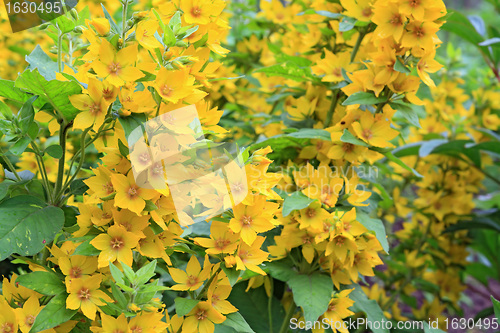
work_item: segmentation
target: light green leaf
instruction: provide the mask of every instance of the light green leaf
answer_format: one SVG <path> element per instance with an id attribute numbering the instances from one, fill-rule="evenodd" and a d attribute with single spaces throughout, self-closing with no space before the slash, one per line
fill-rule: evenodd
<path id="1" fill-rule="evenodd" d="M 307 207 L 313 202 L 316 200 L 312 199 L 311 199 L 303 194 L 302 192 L 298 191 L 293 193 L 284 199 L 282 213 L 284 217 L 288 216 L 292 211 L 297 210 L 303 209 Z"/>
<path id="2" fill-rule="evenodd" d="M 356 215 L 358 221 L 369 230 L 374 231 L 378 241 L 379 241 L 383 248 L 386 253 L 389 253 L 389 246 L 386 234 L 386 231 L 383 223 L 380 219 L 372 218 L 365 213 L 358 211 L 357 210 Z"/>
<path id="3" fill-rule="evenodd" d="M 40 293 L 44 295 L 56 295 L 65 292 L 66 288 L 62 280 L 54 273 L 43 271 L 36 271 L 31 273 L 20 275 L 16 280 L 16 282 L 25 287 Z"/>
<path id="4" fill-rule="evenodd" d="M 38 69 L 39 73 L 47 80 L 56 80 L 56 74 L 58 71 L 58 67 L 57 63 L 50 58 L 43 50 L 38 44 L 33 51 L 28 56 L 24 57 L 29 64 L 30 65 L 26 68 L 30 70 Z"/>
<path id="5" fill-rule="evenodd" d="M 235 312 L 237 313 L 233 313 L 226 315 L 226 320 L 221 324 L 232 328 L 237 332 L 240 333 L 255 333 L 243 317 L 239 312 Z"/>
<path id="6" fill-rule="evenodd" d="M 348 98 L 341 104 L 345 106 L 350 105 L 355 105 L 359 104 L 364 105 L 370 105 L 380 103 L 385 101 L 386 99 L 383 97 L 377 97 L 371 92 L 357 92 L 348 97 Z"/>
<path id="7" fill-rule="evenodd" d="M 387 321 L 384 315 L 382 310 L 379 305 L 375 300 L 370 300 L 358 284 L 354 284 L 343 288 L 346 289 L 350 289 L 354 288 L 354 290 L 349 294 L 349 298 L 356 302 L 354 304 L 350 309 L 355 312 L 363 312 L 367 315 L 367 320 L 373 323 L 376 322 L 382 322 L 382 320 Z M 373 333 L 389 333 L 389 330 L 384 328 L 374 328 L 377 326 L 373 326 Z"/>
<path id="8" fill-rule="evenodd" d="M 199 302 L 199 300 L 195 300 L 178 297 L 173 301 L 175 302 L 176 314 L 180 317 L 184 316 L 190 312 Z"/>
<path id="9" fill-rule="evenodd" d="M 63 150 L 61 146 L 59 145 L 52 145 L 48 147 L 47 147 L 44 152 L 45 153 L 52 157 L 56 159 L 60 159 L 61 158 L 63 154 Z"/>
<path id="10" fill-rule="evenodd" d="M 63 81 L 55 80 L 47 81 L 39 72 L 37 68 L 33 70 L 26 70 L 18 77 L 15 83 L 15 87 L 20 89 L 40 96 L 40 100 L 48 103 L 63 116 L 68 120 L 72 120 L 79 111 L 70 102 L 68 96 L 79 94 L 81 93 L 81 86 L 75 82 L 71 81 Z"/>
<path id="11" fill-rule="evenodd" d="M 332 296 L 333 288 L 333 284 L 332 280 L 329 276 L 321 274 L 318 271 L 310 275 L 298 274 L 291 277 L 287 282 L 292 290 L 295 303 L 303 309 L 305 321 L 314 321 L 326 311 Z"/>
<path id="12" fill-rule="evenodd" d="M 493 297 L 494 296 L 491 296 L 492 304 L 493 302 L 494 312 L 496 317 L 500 322 L 500 302 Z"/>
<path id="13" fill-rule="evenodd" d="M 346 129 L 345 128 L 343 134 L 340 138 L 342 142 L 350 143 L 356 145 L 365 147 L 369 147 L 369 145 L 363 141 L 357 138 L 351 133 Z"/>
<path id="14" fill-rule="evenodd" d="M 392 107 L 392 108 L 397 110 L 410 124 L 419 128 L 421 127 L 418 116 L 416 112 L 413 108 L 412 105 L 401 101 L 395 101 L 388 104 Z"/>

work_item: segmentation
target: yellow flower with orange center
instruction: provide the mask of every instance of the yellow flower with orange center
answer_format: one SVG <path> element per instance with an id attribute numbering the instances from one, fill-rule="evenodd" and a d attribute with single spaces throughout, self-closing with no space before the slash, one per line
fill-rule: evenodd
<path id="1" fill-rule="evenodd" d="M 116 191 L 116 195 L 114 199 L 116 207 L 125 208 L 139 215 L 146 206 L 145 200 L 151 200 L 160 194 L 154 190 L 141 188 L 135 183 L 134 177 L 132 172 L 129 172 L 128 176 L 120 174 L 115 174 L 111 175 L 111 179 L 113 186 Z"/>
<path id="2" fill-rule="evenodd" d="M 134 81 L 144 76 L 144 75 L 139 69 L 134 67 L 134 65 L 137 59 L 137 45 L 133 45 L 124 48 L 116 52 L 115 48 L 110 44 L 107 40 L 103 39 L 99 49 L 99 60 L 97 60 L 92 63 L 92 67 L 99 77 L 104 78 L 111 84 L 114 86 L 121 86 L 128 82 Z"/>
<path id="3" fill-rule="evenodd" d="M 87 318 L 94 320 L 96 315 L 97 307 L 106 305 L 107 304 L 103 301 L 114 302 L 109 296 L 99 289 L 102 279 L 101 275 L 94 275 L 87 277 L 79 278 L 70 280 L 66 285 L 66 288 L 69 295 L 66 301 L 66 307 L 73 310 L 80 309 Z"/>
<path id="4" fill-rule="evenodd" d="M 169 272 L 172 278 L 177 284 L 172 287 L 173 290 L 197 290 L 203 283 L 208 277 L 210 273 L 211 266 L 207 260 L 205 262 L 205 266 L 202 271 L 201 266 L 196 256 L 191 256 L 186 268 L 186 273 L 180 269 L 176 268 L 169 268 Z"/>
<path id="5" fill-rule="evenodd" d="M 114 225 L 109 227 L 106 233 L 101 234 L 95 237 L 90 243 L 92 245 L 97 249 L 101 251 L 98 258 L 98 267 L 100 268 L 108 266 L 110 261 L 112 262 L 116 261 L 125 263 L 126 265 L 131 266 L 133 261 L 132 250 L 138 243 L 140 237 L 131 232 L 128 232 L 122 225 Z"/>
<path id="6" fill-rule="evenodd" d="M 223 323 L 226 318 L 212 307 L 207 300 L 203 302 L 199 302 L 188 314 L 183 324 L 182 328 L 182 332 L 185 333 L 197 332 L 202 333 L 213 333 L 215 328 L 214 323 L 217 324 Z"/>
<path id="7" fill-rule="evenodd" d="M 74 120 L 73 129 L 85 129 L 92 126 L 93 130 L 97 131 L 104 122 L 110 102 L 104 98 L 103 91 L 104 90 L 102 82 L 96 79 L 89 79 L 88 89 L 88 94 L 82 94 L 70 96 L 68 97 L 72 105 L 83 112 L 78 113 Z"/>
<path id="8" fill-rule="evenodd" d="M 125 314 L 122 313 L 118 318 L 114 318 L 110 316 L 103 313 L 101 315 L 101 323 L 102 327 L 98 327 L 94 326 L 90 327 L 90 330 L 95 333 L 129 333 L 129 328 Z"/>
<path id="9" fill-rule="evenodd" d="M 28 333 L 33 325 L 36 318 L 41 309 L 38 298 L 35 296 L 31 296 L 25 303 L 24 301 L 23 307 L 14 309 L 15 314 L 19 325 L 19 329 L 24 333 Z"/>

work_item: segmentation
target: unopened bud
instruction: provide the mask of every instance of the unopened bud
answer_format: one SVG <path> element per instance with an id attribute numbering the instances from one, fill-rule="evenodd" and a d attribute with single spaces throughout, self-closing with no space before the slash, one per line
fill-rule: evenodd
<path id="1" fill-rule="evenodd" d="M 75 20 L 77 21 L 79 18 L 79 16 L 77 10 L 74 8 L 72 8 L 70 12 L 71 15 L 74 19 Z"/>
<path id="2" fill-rule="evenodd" d="M 76 26 L 73 31 L 76 33 L 80 34 L 83 33 L 83 32 L 85 28 L 84 26 Z"/>

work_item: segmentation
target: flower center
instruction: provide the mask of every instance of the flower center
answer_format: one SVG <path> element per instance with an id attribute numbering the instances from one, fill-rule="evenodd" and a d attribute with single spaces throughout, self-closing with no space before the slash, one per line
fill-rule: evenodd
<path id="1" fill-rule="evenodd" d="M 410 0 L 409 4 L 410 4 L 411 7 L 418 7 L 420 4 L 420 0 Z"/>
<path id="2" fill-rule="evenodd" d="M 306 214 L 307 217 L 312 218 L 316 216 L 316 211 L 313 209 L 307 209 Z"/>
<path id="3" fill-rule="evenodd" d="M 30 314 L 30 315 L 27 316 L 25 322 L 26 326 L 27 326 L 31 327 L 33 324 L 35 320 L 35 316 Z"/>
<path id="4" fill-rule="evenodd" d="M 342 237 L 338 237 L 336 240 L 336 244 L 339 248 L 340 247 L 344 245 L 344 238 Z"/>
<path id="5" fill-rule="evenodd" d="M 147 164 L 149 162 L 150 158 L 149 154 L 146 152 L 145 152 L 139 155 L 139 157 L 140 162 L 144 163 L 142 164 Z"/>
<path id="6" fill-rule="evenodd" d="M 78 278 L 82 276 L 82 271 L 80 267 L 72 267 L 70 271 L 70 273 L 69 275 L 73 278 Z"/>
<path id="7" fill-rule="evenodd" d="M 89 112 L 92 114 L 96 114 L 100 113 L 100 105 L 97 103 L 93 103 L 89 108 Z"/>
<path id="8" fill-rule="evenodd" d="M 425 33 L 423 29 L 424 28 L 418 27 L 416 29 L 415 27 L 414 34 L 419 38 L 421 38 L 425 36 Z"/>
<path id="9" fill-rule="evenodd" d="M 241 219 L 241 222 L 245 225 L 250 225 L 252 223 L 253 219 L 249 216 L 245 216 L 247 215 L 243 216 Z"/>
<path id="10" fill-rule="evenodd" d="M 371 130 L 369 129 L 364 129 L 362 134 L 365 139 L 370 140 L 373 136 L 373 134 Z"/>
<path id="11" fill-rule="evenodd" d="M 91 296 L 90 292 L 88 288 L 82 288 L 78 293 L 78 298 L 83 301 L 86 300 L 88 300 Z"/>
<path id="12" fill-rule="evenodd" d="M 343 143 L 342 148 L 345 151 L 343 152 L 349 153 L 353 151 L 354 147 L 354 145 L 350 143 Z"/>
<path id="13" fill-rule="evenodd" d="M 103 190 L 108 194 L 110 194 L 114 192 L 114 190 L 113 186 L 111 182 L 108 183 L 104 185 L 103 186 Z"/>
<path id="14" fill-rule="evenodd" d="M 122 239 L 118 237 L 116 237 L 111 240 L 110 245 L 113 250 L 119 250 L 123 247 L 124 243 Z"/>
<path id="15" fill-rule="evenodd" d="M 135 187 L 130 187 L 128 191 L 127 192 L 131 198 L 136 196 L 137 194 L 137 188 Z"/>
<path id="16" fill-rule="evenodd" d="M 196 313 L 196 319 L 200 321 L 201 321 L 207 318 L 207 314 L 206 314 L 205 310 L 201 310 Z"/>
<path id="17" fill-rule="evenodd" d="M 13 328 L 13 323 L 9 323 L 8 322 L 4 323 L 0 328 L 1 330 L 0 332 L 5 333 L 9 333 L 14 331 Z"/>
<path id="18" fill-rule="evenodd" d="M 105 88 L 105 90 L 104 88 L 102 92 L 103 94 L 103 98 L 107 100 L 113 97 L 113 91 L 111 89 L 107 88 Z"/>
<path id="19" fill-rule="evenodd" d="M 390 21 L 390 23 L 394 25 L 398 25 L 402 24 L 401 16 L 399 14 L 395 14 Z"/>
<path id="20" fill-rule="evenodd" d="M 117 74 L 117 73 L 121 68 L 121 66 L 117 63 L 112 62 L 108 67 L 110 73 L 113 74 Z"/>
<path id="21" fill-rule="evenodd" d="M 215 248 L 220 249 L 218 250 L 223 250 L 226 246 L 230 244 L 230 241 L 226 239 L 220 238 L 215 241 Z"/>
<path id="22" fill-rule="evenodd" d="M 191 287 L 197 284 L 198 282 L 198 277 L 191 275 L 189 277 L 188 275 L 187 284 L 190 288 Z"/>
<path id="23" fill-rule="evenodd" d="M 166 85 L 164 85 L 161 90 L 161 91 L 164 96 L 170 96 L 173 90 L 173 89 Z"/>
<path id="24" fill-rule="evenodd" d="M 372 9 L 369 7 L 367 7 L 363 9 L 362 14 L 362 15 L 366 17 L 370 17 L 372 13 Z"/>
<path id="25" fill-rule="evenodd" d="M 135 326 L 129 330 L 133 333 L 141 333 L 143 332 L 142 328 L 138 326 Z"/>
<path id="26" fill-rule="evenodd" d="M 197 17 L 201 16 L 201 9 L 198 7 L 193 7 L 191 10 L 191 14 L 195 17 Z"/>

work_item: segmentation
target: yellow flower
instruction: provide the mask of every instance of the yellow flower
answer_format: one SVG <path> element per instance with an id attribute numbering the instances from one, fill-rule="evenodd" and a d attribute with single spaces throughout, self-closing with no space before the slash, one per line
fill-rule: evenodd
<path id="1" fill-rule="evenodd" d="M 335 54 L 325 49 L 325 57 L 317 62 L 312 68 L 313 73 L 317 75 L 325 75 L 322 79 L 323 82 L 339 82 L 344 80 L 342 73 L 342 69 L 350 73 L 356 66 L 351 64 L 349 52 L 344 52 Z"/>
<path id="2" fill-rule="evenodd" d="M 417 72 L 419 76 L 425 84 L 431 87 L 436 87 L 435 83 L 430 77 L 428 73 L 434 73 L 441 69 L 443 66 L 438 62 L 434 59 L 436 51 L 432 51 L 423 56 L 419 61 L 417 65 Z"/>
<path id="3" fill-rule="evenodd" d="M 383 6 L 377 5 L 374 9 L 374 14 L 372 20 L 377 26 L 375 33 L 381 38 L 385 38 L 391 35 L 397 42 L 401 39 L 404 29 L 404 24 L 406 23 L 407 19 L 399 10 L 398 6 L 396 6 L 391 3 L 391 4 L 387 6 Z"/>
<path id="4" fill-rule="evenodd" d="M 90 327 L 90 330 L 95 333 L 129 333 L 129 328 L 125 314 L 122 313 L 118 318 L 114 318 L 110 316 L 103 313 L 101 315 L 101 323 L 102 327 L 98 327 L 94 326 Z"/>
<path id="5" fill-rule="evenodd" d="M 236 312 L 239 310 L 233 306 L 230 302 L 226 300 L 229 296 L 232 289 L 230 285 L 224 284 L 212 284 L 207 292 L 207 302 L 212 305 L 214 309 L 222 314 L 226 314 Z"/>
<path id="6" fill-rule="evenodd" d="M 5 333 L 11 333 L 9 332 L 16 333 L 18 330 L 18 325 L 15 313 L 3 296 L 0 295 L 0 332 Z"/>
<path id="7" fill-rule="evenodd" d="M 92 126 L 95 132 L 103 124 L 107 113 L 110 102 L 105 99 L 103 93 L 103 85 L 98 79 L 89 79 L 88 90 L 87 88 L 89 94 L 82 94 L 70 96 L 68 97 L 72 105 L 76 108 L 82 111 L 76 117 L 74 121 L 73 128 L 78 129 L 85 129 Z"/>
<path id="8" fill-rule="evenodd" d="M 253 205 L 239 204 L 233 208 L 234 216 L 229 223 L 229 228 L 236 233 L 240 233 L 243 241 L 249 245 L 253 243 L 257 237 L 257 233 L 264 232 L 272 229 L 275 226 L 269 221 L 272 220 L 272 215 L 274 204 L 266 201 L 266 197 L 258 195 L 255 199 Z"/>
<path id="9" fill-rule="evenodd" d="M 266 273 L 258 266 L 268 259 L 268 253 L 262 250 L 261 251 L 261 247 L 266 237 L 258 236 L 251 246 L 241 241 L 236 255 L 232 258 L 226 257 L 229 262 L 234 261 L 238 270 L 245 270 L 245 268 L 262 275 L 266 275 Z"/>
<path id="10" fill-rule="evenodd" d="M 114 302 L 111 298 L 99 289 L 102 278 L 100 274 L 87 277 L 79 278 L 70 280 L 66 285 L 67 291 L 70 294 L 66 300 L 66 305 L 68 309 L 81 309 L 84 315 L 94 321 L 96 314 L 97 306 L 102 306 L 107 304 L 103 301 Z"/>
<path id="11" fill-rule="evenodd" d="M 218 0 L 180 0 L 180 6 L 184 13 L 183 17 L 187 24 L 202 24 L 204 25 L 210 23 L 212 17 L 216 17 L 220 15 L 225 6 L 225 2 Z"/>
<path id="12" fill-rule="evenodd" d="M 139 236 L 127 231 L 123 226 L 118 225 L 114 225 L 109 227 L 106 233 L 101 234 L 95 237 L 90 243 L 92 245 L 96 248 L 101 251 L 98 258 L 98 267 L 100 268 L 108 266 L 110 261 L 113 262 L 116 260 L 124 263 L 129 266 L 131 266 L 133 261 L 132 250 L 137 244 L 140 238 Z"/>
<path id="13" fill-rule="evenodd" d="M 94 18 L 92 21 L 88 20 L 86 20 L 87 25 L 93 25 L 95 29 L 99 35 L 103 36 L 108 34 L 110 30 L 110 24 L 107 18 Z"/>
<path id="14" fill-rule="evenodd" d="M 352 126 L 356 135 L 362 140 L 367 143 L 373 146 L 378 147 L 384 148 L 393 146 L 389 141 L 395 138 L 399 133 L 398 131 L 391 128 L 390 126 L 390 122 L 383 119 L 377 121 L 374 116 L 368 111 L 366 111 L 361 118 L 359 122 L 354 122 Z"/>
<path id="15" fill-rule="evenodd" d="M 67 257 L 69 256 L 60 257 L 58 261 L 59 268 L 63 274 L 70 278 L 80 278 L 85 275 L 89 275 L 93 273 L 97 270 L 97 258 L 93 257 L 84 256 L 78 255 L 75 255 Z"/>
<path id="16" fill-rule="evenodd" d="M 202 271 L 201 266 L 196 256 L 191 256 L 186 268 L 186 272 L 182 271 L 181 269 L 169 267 L 169 272 L 172 278 L 177 284 L 172 287 L 173 290 L 197 290 L 203 283 L 208 277 L 210 273 L 211 265 L 207 261 L 208 257 L 206 258 L 205 265 Z"/>
<path id="17" fill-rule="evenodd" d="M 340 1 L 345 10 L 344 15 L 355 18 L 360 21 L 369 22 L 373 14 L 372 7 L 372 0 L 342 0 Z"/>
<path id="18" fill-rule="evenodd" d="M 168 70 L 162 66 L 158 73 L 154 85 L 155 89 L 163 99 L 169 102 L 176 103 L 180 100 L 187 97 L 195 92 L 194 85 L 195 78 L 189 74 L 189 70 L 187 68 L 176 70 Z"/>
<path id="19" fill-rule="evenodd" d="M 149 189 L 141 188 L 135 183 L 133 173 L 129 172 L 128 176 L 120 174 L 115 174 L 111 175 L 111 179 L 113 186 L 116 191 L 116 195 L 114 199 L 116 207 L 125 208 L 139 215 L 140 215 L 146 204 L 144 200 L 151 200 L 159 195 L 156 191 Z"/>
<path id="20" fill-rule="evenodd" d="M 333 323 L 340 322 L 345 318 L 355 314 L 351 311 L 349 309 L 355 302 L 348 298 L 348 294 L 355 289 L 346 289 L 336 294 L 329 303 L 327 311 L 325 312 L 323 316 Z M 344 333 L 348 333 L 348 330 L 343 327 L 343 325 L 339 325 L 339 331 Z"/>
<path id="21" fill-rule="evenodd" d="M 168 313 L 166 317 L 166 322 L 162 321 L 163 314 L 156 312 L 142 312 L 130 319 L 129 325 L 130 333 L 151 333 L 164 332 L 168 326 L 169 322 Z"/>
<path id="22" fill-rule="evenodd" d="M 143 21 L 139 22 L 136 28 L 136 38 L 139 43 L 144 47 L 149 49 L 153 49 L 162 47 L 161 43 L 158 41 L 154 35 L 157 31 L 159 27 L 158 22 L 152 20 Z"/>
<path id="23" fill-rule="evenodd" d="M 208 249 L 204 251 L 208 254 L 217 254 L 226 253 L 231 254 L 237 249 L 239 236 L 231 231 L 227 223 L 215 221 L 212 222 L 210 229 L 210 238 L 203 238 L 197 237 L 193 239 L 195 243 Z"/>
<path id="24" fill-rule="evenodd" d="M 435 23 L 431 22 L 427 22 L 413 21 L 406 26 L 406 30 L 403 35 L 401 42 L 401 47 L 406 47 L 413 48 L 412 51 L 413 53 L 420 48 L 424 49 L 426 51 L 430 51 L 435 48 L 433 46 L 439 42 L 439 40 L 435 34 L 439 30 L 439 26 Z M 418 52 L 415 56 L 420 56 L 422 52 Z"/>
<path id="25" fill-rule="evenodd" d="M 202 333 L 213 333 L 215 328 L 213 323 L 218 324 L 223 323 L 226 317 L 221 314 L 214 309 L 207 301 L 203 301 L 205 302 L 200 302 L 188 313 L 186 318 L 183 323 L 182 330 L 183 333 L 191 333 L 195 332 Z"/>
<path id="26" fill-rule="evenodd" d="M 23 305 L 23 307 L 14 309 L 17 320 L 19 324 L 19 329 L 24 333 L 28 333 L 33 325 L 36 318 L 41 309 L 37 296 L 31 296 Z M 2 332 L 6 332 L 4 329 Z"/>
<path id="27" fill-rule="evenodd" d="M 99 51 L 99 60 L 97 60 L 92 63 L 92 67 L 99 77 L 106 78 L 111 85 L 118 86 L 122 86 L 127 82 L 134 81 L 144 76 L 144 74 L 137 68 L 133 67 L 137 57 L 137 46 L 134 45 L 124 48 L 117 52 L 111 44 L 107 40 L 103 39 Z"/>

